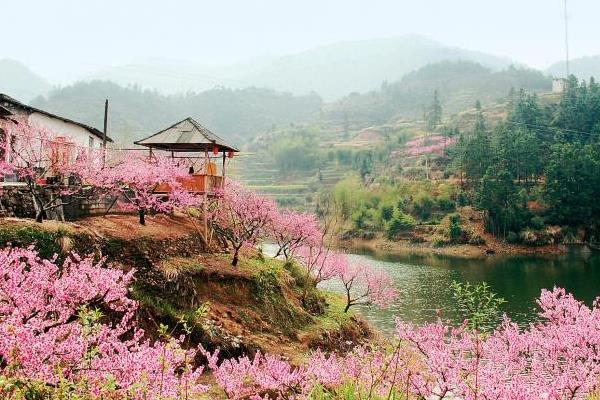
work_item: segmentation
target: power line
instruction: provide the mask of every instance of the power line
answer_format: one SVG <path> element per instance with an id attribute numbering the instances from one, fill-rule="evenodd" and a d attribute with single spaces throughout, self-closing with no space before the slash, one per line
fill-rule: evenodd
<path id="1" fill-rule="evenodd" d="M 564 18 L 565 40 L 566 61 L 566 65 L 567 79 L 570 75 L 569 56 L 569 51 L 568 30 L 568 13 L 567 0 L 564 0 Z"/>
<path id="2" fill-rule="evenodd" d="M 520 125 L 529 127 L 534 128 L 538 128 L 545 129 L 551 133 L 557 133 L 556 131 L 568 132 L 569 133 L 574 133 L 586 136 L 595 136 L 596 134 L 592 132 L 583 131 L 572 129 L 567 128 L 555 127 L 547 125 L 529 124 L 529 123 L 509 121 L 504 121 L 503 123 L 511 125 Z"/>

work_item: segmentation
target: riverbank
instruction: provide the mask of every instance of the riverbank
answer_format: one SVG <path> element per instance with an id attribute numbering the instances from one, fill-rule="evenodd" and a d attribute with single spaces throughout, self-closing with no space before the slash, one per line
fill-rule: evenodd
<path id="1" fill-rule="evenodd" d="M 337 247 L 349 252 L 359 252 L 363 251 L 376 252 L 384 252 L 390 254 L 400 255 L 409 254 L 436 254 L 467 258 L 481 258 L 499 255 L 542 255 L 563 254 L 567 252 L 568 248 L 563 245 L 551 245 L 531 247 L 532 246 L 515 245 L 502 242 L 496 239 L 490 240 L 486 239 L 486 243 L 482 245 L 460 244 L 447 245 L 439 247 L 432 246 L 431 242 L 415 243 L 409 240 L 390 241 L 382 235 L 369 240 L 356 238 L 337 242 Z"/>
<path id="2" fill-rule="evenodd" d="M 520 244 L 511 244 L 487 232 L 484 227 L 484 222 L 482 213 L 470 207 L 463 207 L 455 211 L 460 216 L 462 232 L 468 232 L 466 241 L 470 243 L 449 243 L 448 237 L 440 246 L 440 231 L 444 231 L 443 225 L 417 225 L 411 230 L 406 232 L 396 240 L 390 240 L 382 233 L 377 233 L 372 239 L 366 239 L 355 237 L 338 241 L 337 246 L 342 249 L 352 252 L 359 251 L 382 252 L 399 255 L 412 254 L 435 254 L 466 258 L 480 258 L 498 255 L 506 256 L 527 255 L 551 255 L 562 254 L 568 252 L 568 247 L 561 244 L 549 244 L 536 246 Z"/>

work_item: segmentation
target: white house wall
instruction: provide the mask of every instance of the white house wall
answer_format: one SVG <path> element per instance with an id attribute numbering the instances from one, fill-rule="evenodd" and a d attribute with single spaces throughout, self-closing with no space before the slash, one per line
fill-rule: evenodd
<path id="1" fill-rule="evenodd" d="M 75 124 L 51 117 L 41 113 L 34 112 L 28 116 L 27 121 L 30 126 L 34 127 L 36 126 L 44 128 L 58 136 L 63 136 L 80 147 L 89 147 L 90 140 L 93 140 L 93 148 L 102 148 L 102 141 L 98 136 L 94 135 L 84 128 Z"/>

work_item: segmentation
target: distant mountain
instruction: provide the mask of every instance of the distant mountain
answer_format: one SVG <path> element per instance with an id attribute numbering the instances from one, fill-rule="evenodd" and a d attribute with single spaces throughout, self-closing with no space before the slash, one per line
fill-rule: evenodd
<path id="1" fill-rule="evenodd" d="M 91 78 L 111 80 L 121 84 L 138 84 L 145 88 L 157 89 L 166 93 L 181 93 L 206 90 L 219 86 L 241 88 L 251 86 L 264 87 L 279 91 L 287 91 L 297 94 L 306 94 L 314 91 L 326 99 L 332 100 L 353 92 L 364 92 L 377 88 L 384 81 L 397 81 L 406 74 L 427 64 L 444 60 L 471 60 L 495 70 L 503 68 L 513 63 L 509 59 L 448 46 L 420 36 L 411 35 L 392 38 L 342 42 L 316 48 L 299 53 L 280 57 L 264 58 L 234 65 L 215 67 L 198 66 L 180 63 L 147 63 L 110 68 L 97 73 Z"/>
<path id="2" fill-rule="evenodd" d="M 313 90 L 327 99 L 334 99 L 353 92 L 365 92 L 379 87 L 383 81 L 396 81 L 401 79 L 404 75 L 425 65 L 444 60 L 468 60 L 478 62 L 495 70 L 511 65 L 511 60 L 473 51 L 447 46 L 424 37 L 412 35 L 394 38 L 344 42 L 321 47 L 281 58 L 246 78 L 254 84 L 300 93 Z"/>
<path id="3" fill-rule="evenodd" d="M 249 138 L 279 126 L 311 121 L 317 118 L 321 109 L 321 99 L 318 95 L 297 96 L 259 88 L 236 89 L 219 88 L 194 94 L 166 96 L 155 91 L 142 90 L 138 87 L 123 87 L 111 82 L 104 81 L 78 82 L 77 84 L 50 91 L 48 96 L 34 99 L 32 104 L 43 109 L 98 127 L 102 126 L 103 120 L 104 100 L 109 98 L 109 135 L 119 144 L 130 147 L 133 141 L 156 132 L 190 116 L 216 133 L 239 144 Z"/>
<path id="4" fill-rule="evenodd" d="M 570 60 L 569 65 L 570 73 L 576 75 L 578 78 L 587 80 L 591 77 L 595 77 L 597 80 L 600 79 L 600 54 L 595 56 L 585 57 Z M 548 68 L 546 72 L 555 77 L 564 77 L 566 74 L 566 70 L 565 61 L 561 61 L 555 63 Z"/>
<path id="5" fill-rule="evenodd" d="M 46 94 L 51 89 L 51 85 L 45 80 L 31 71 L 23 64 L 17 61 L 3 58 L 0 62 L 0 92 L 7 94 L 22 101 L 28 102 L 33 98 L 37 96 Z"/>

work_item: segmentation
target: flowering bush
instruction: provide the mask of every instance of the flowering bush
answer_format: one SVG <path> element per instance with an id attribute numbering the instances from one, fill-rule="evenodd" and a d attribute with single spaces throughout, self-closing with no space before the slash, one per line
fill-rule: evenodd
<path id="1" fill-rule="evenodd" d="M 41 260 L 33 249 L 0 249 L 0 372 L 5 376 L 42 382 L 49 387 L 59 385 L 64 381 L 80 384 L 88 392 L 99 397 L 109 387 L 115 393 L 135 399 L 178 398 L 183 392 L 196 393 L 204 392 L 206 388 L 196 382 L 203 368 L 193 368 L 185 361 L 193 358 L 193 352 L 183 350 L 180 346 L 181 339 L 153 343 L 143 339 L 143 331 L 136 328 L 133 319 L 137 306 L 136 302 L 127 298 L 128 284 L 132 281 L 133 271 L 126 273 L 94 263 L 91 258 L 82 259 L 73 254 L 60 266 L 53 260 Z"/>
<path id="2" fill-rule="evenodd" d="M 590 309 L 560 289 L 549 291 L 544 290 L 538 300 L 542 321 L 522 331 L 507 318 L 492 334 L 484 335 L 463 325 L 454 329 L 442 321 L 416 326 L 398 321 L 393 344 L 388 347 L 373 349 L 359 348 L 346 356 L 326 355 L 318 352 L 303 366 L 293 367 L 283 359 L 259 354 L 252 359 L 246 357 L 217 363 L 216 354 L 205 353 L 218 383 L 232 399 L 250 398 L 255 399 L 321 398 L 326 399 L 357 398 L 369 399 L 412 398 L 442 399 L 450 397 L 471 400 L 579 399 L 598 389 L 600 374 L 600 337 L 597 332 L 600 321 L 600 309 L 597 302 Z"/>
<path id="3" fill-rule="evenodd" d="M 379 347 L 360 347 L 345 356 L 315 352 L 305 364 L 297 366 L 280 357 L 258 353 L 254 356 L 220 360 L 218 351 L 211 353 L 201 349 L 213 374 L 216 390 L 221 390 L 231 399 L 327 399 L 358 398 L 369 399 L 412 398 L 443 399 L 449 396 L 469 400 L 580 399 L 598 389 L 600 374 L 600 305 L 597 299 L 591 308 L 576 300 L 562 289 L 543 290 L 538 300 L 540 321 L 523 330 L 506 317 L 497 329 L 484 335 L 466 324 L 455 328 L 440 320 L 419 326 L 397 321 L 394 339 Z M 64 389 L 71 395 L 94 399 L 106 398 L 151 399 L 196 399 L 209 388 L 198 382 L 202 369 L 190 366 L 195 352 L 181 349 L 182 338 L 151 342 L 143 339 L 143 331 L 136 328 L 133 319 L 137 304 L 125 296 L 134 272 L 125 273 L 73 255 L 60 266 L 52 260 L 41 260 L 33 249 L 0 249 L 0 391 L 5 398 L 20 398 L 25 391 L 36 390 L 42 394 Z"/>
<path id="4" fill-rule="evenodd" d="M 432 136 L 421 137 L 410 141 L 405 144 L 405 150 L 406 154 L 412 156 L 416 156 L 424 154 L 435 153 L 440 153 L 448 146 L 455 143 L 457 139 L 452 137 L 448 137 L 436 135 L 430 135 Z"/>

